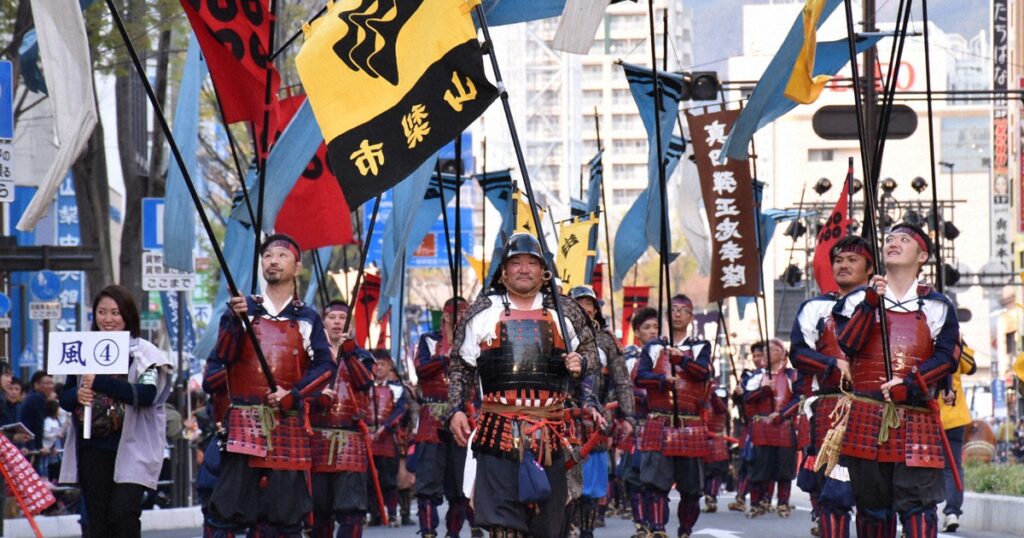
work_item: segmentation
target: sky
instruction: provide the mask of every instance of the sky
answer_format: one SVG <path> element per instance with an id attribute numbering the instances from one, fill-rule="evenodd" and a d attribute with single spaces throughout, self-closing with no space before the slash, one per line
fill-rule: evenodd
<path id="1" fill-rule="evenodd" d="M 743 5 L 781 3 L 789 3 L 785 0 L 698 0 L 682 0 L 693 12 L 693 45 L 695 68 L 715 69 L 724 67 L 720 61 L 741 52 L 741 10 Z M 928 4 L 930 19 L 940 28 L 949 33 L 957 33 L 969 38 L 989 26 L 989 0 L 930 0 Z M 896 0 L 876 0 L 878 22 L 894 22 L 900 1 Z M 913 3 L 912 22 L 920 21 L 920 0 Z M 859 8 L 855 7 L 855 16 L 859 16 Z M 835 14 L 841 15 L 842 5 Z"/>

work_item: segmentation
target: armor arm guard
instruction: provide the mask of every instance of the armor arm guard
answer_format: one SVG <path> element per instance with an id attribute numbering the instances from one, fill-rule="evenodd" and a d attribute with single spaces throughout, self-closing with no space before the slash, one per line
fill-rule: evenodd
<path id="1" fill-rule="evenodd" d="M 685 357 L 681 365 L 684 372 L 697 379 L 702 381 L 706 381 L 712 376 L 711 353 L 711 347 L 705 342 L 702 346 L 700 351 L 696 357 L 692 358 Z"/>
<path id="2" fill-rule="evenodd" d="M 771 387 L 767 386 L 763 386 L 753 390 L 748 390 L 744 389 L 743 400 L 743 404 L 756 404 L 766 399 L 771 399 L 773 395 L 773 391 Z"/>
<path id="3" fill-rule="evenodd" d="M 404 417 L 409 406 L 409 390 L 403 390 L 402 395 L 395 403 L 393 410 L 384 420 L 381 424 L 391 431 L 394 431 L 398 425 L 399 421 Z"/>
<path id="4" fill-rule="evenodd" d="M 567 322 L 571 325 L 577 341 L 576 347 L 572 350 L 581 355 L 583 360 L 580 382 L 581 400 L 584 405 L 603 410 L 595 389 L 599 384 L 602 371 L 599 358 L 594 330 L 589 318 L 576 301 L 560 295 L 558 299 Z M 571 342 L 567 335 L 562 336 L 569 347 Z"/>
<path id="5" fill-rule="evenodd" d="M 658 373 L 654 371 L 654 358 L 650 355 L 650 350 L 653 345 L 663 345 L 659 340 L 653 340 L 644 345 L 636 366 L 636 383 L 638 387 L 644 388 L 663 389 L 666 382 L 666 375 Z"/>
<path id="6" fill-rule="evenodd" d="M 471 395 L 470 393 L 477 375 L 477 369 L 453 355 L 449 370 L 448 404 L 451 408 L 450 414 L 446 418 L 446 422 L 457 412 L 466 412 L 466 408 L 465 404 L 467 400 Z"/>
<path id="7" fill-rule="evenodd" d="M 353 390 L 363 392 L 368 392 L 373 384 L 373 378 L 372 374 L 363 364 L 353 344 L 353 349 L 344 355 L 344 366 L 351 377 Z"/>
<path id="8" fill-rule="evenodd" d="M 792 397 L 779 411 L 780 417 L 789 418 L 796 415 L 804 398 L 809 388 L 809 378 L 798 370 L 793 370 L 793 375 L 790 375 L 792 383 Z"/>
<path id="9" fill-rule="evenodd" d="M 805 374 L 816 375 L 823 375 L 828 379 L 836 367 L 836 359 L 820 352 L 808 344 L 799 313 L 795 319 L 791 335 L 790 361 L 794 368 Z"/>
<path id="10" fill-rule="evenodd" d="M 216 360 L 224 364 L 230 363 L 238 360 L 241 352 L 243 340 L 245 337 L 242 324 L 236 315 L 231 310 L 226 310 L 222 315 L 219 323 L 217 340 L 207 360 Z"/>
<path id="11" fill-rule="evenodd" d="M 620 416 L 627 417 L 633 417 L 635 414 L 635 403 L 632 386 L 623 353 L 615 346 L 614 352 L 608 356 L 608 361 L 615 398 L 619 405 L 618 412 Z"/>
<path id="12" fill-rule="evenodd" d="M 716 395 L 712 395 L 710 399 L 710 407 L 713 413 L 718 414 L 726 413 L 728 410 L 726 402 L 724 398 L 719 397 Z"/>
<path id="13" fill-rule="evenodd" d="M 947 300 L 943 300 L 946 304 L 946 316 L 940 332 L 935 341 L 933 356 L 917 366 L 927 385 L 933 385 L 939 382 L 942 378 L 956 369 L 957 365 L 957 358 L 955 351 L 960 341 L 960 330 L 958 321 L 954 312 L 951 316 L 953 307 Z M 904 381 L 909 387 L 914 387 L 914 379 L 908 376 Z M 910 394 L 915 394 L 912 388 Z"/>
<path id="14" fill-rule="evenodd" d="M 429 333 L 425 333 L 420 337 L 414 358 L 414 366 L 418 377 L 430 377 L 444 370 L 444 357 L 440 355 L 432 355 L 429 348 L 428 339 L 433 336 Z M 438 346 L 440 343 L 440 338 L 438 338 Z"/>
<path id="15" fill-rule="evenodd" d="M 227 371 L 225 366 L 222 362 L 212 359 L 208 359 L 204 367 L 204 371 L 202 384 L 202 388 L 205 393 L 212 395 L 226 390 Z"/>
<path id="16" fill-rule="evenodd" d="M 841 348 L 852 361 L 868 341 L 870 333 L 875 322 L 875 317 L 879 302 L 879 297 L 873 288 L 866 288 L 864 292 L 864 300 L 854 308 L 852 315 L 844 322 L 844 316 L 835 313 L 839 335 L 839 343 Z M 837 304 L 837 309 L 841 312 L 840 305 L 845 305 L 846 299 Z"/>

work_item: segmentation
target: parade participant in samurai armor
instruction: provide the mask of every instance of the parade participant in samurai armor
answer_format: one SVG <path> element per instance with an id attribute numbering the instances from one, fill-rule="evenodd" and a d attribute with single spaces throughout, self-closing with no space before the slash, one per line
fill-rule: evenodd
<path id="1" fill-rule="evenodd" d="M 806 301 L 799 307 L 792 331 L 790 357 L 791 364 L 808 379 L 813 379 L 813 383 L 804 383 L 805 390 L 810 391 L 814 385 L 809 446 L 804 451 L 804 462 L 799 471 L 797 484 L 810 495 L 812 506 L 812 517 L 817 523 L 812 529 L 812 533 L 831 538 L 845 538 L 849 536 L 850 513 L 853 502 L 849 481 L 825 476 L 823 468 L 820 472 L 814 472 L 816 458 L 831 424 L 831 415 L 841 395 L 842 372 L 849 372 L 849 365 L 840 347 L 832 310 L 841 297 L 862 289 L 873 274 L 874 261 L 870 246 L 864 238 L 852 235 L 843 238 L 834 245 L 829 254 L 834 278 L 840 289 L 840 293 L 827 293 Z M 845 477 L 844 470 L 831 473 L 837 477 Z"/>
<path id="2" fill-rule="evenodd" d="M 631 380 L 619 342 L 608 329 L 600 309 L 601 304 L 592 288 L 585 286 L 578 286 L 571 289 L 569 295 L 576 300 L 592 322 L 602 374 L 598 381 L 597 392 L 604 401 L 616 401 L 618 405 L 615 415 L 621 418 L 618 428 L 621 435 L 630 435 L 634 428 L 634 398 Z M 583 464 L 583 490 L 580 502 L 580 538 L 591 538 L 598 519 L 603 519 L 599 510 L 599 500 L 607 497 L 609 488 L 609 456 L 607 444 L 601 444 L 593 450 Z M 593 422 L 585 421 L 584 441 L 593 433 Z"/>
<path id="3" fill-rule="evenodd" d="M 367 412 L 370 419 L 369 424 L 372 435 L 372 454 L 378 473 L 379 482 L 387 512 L 388 522 L 391 527 L 401 527 L 401 522 L 397 517 L 399 464 L 404 444 L 399 437 L 400 424 L 407 411 L 410 397 L 409 393 L 399 379 L 392 359 L 376 349 L 378 355 L 373 367 L 374 383 Z M 381 518 L 376 503 L 370 503 L 371 526 L 381 524 Z M 376 493 L 371 486 L 367 491 L 368 497 L 375 498 Z"/>
<path id="4" fill-rule="evenodd" d="M 728 505 L 729 511 L 747 512 L 746 498 L 751 486 L 750 476 L 753 463 L 753 454 L 754 450 L 750 434 L 750 427 L 753 417 L 754 408 L 745 404 L 744 400 L 745 388 L 748 382 L 754 375 L 762 374 L 767 363 L 764 341 L 758 341 L 750 345 L 750 357 L 755 366 L 754 370 L 745 369 L 741 372 L 739 382 L 731 394 L 733 405 L 737 408 L 739 420 L 734 424 L 737 430 L 743 430 L 740 439 L 740 450 L 738 455 L 735 500 Z"/>
<path id="5" fill-rule="evenodd" d="M 450 412 L 448 405 L 448 373 L 456 324 L 468 308 L 468 302 L 461 297 L 452 297 L 443 304 L 440 330 L 427 332 L 421 335 L 414 360 L 420 393 L 421 405 L 416 436 L 416 494 L 420 533 L 425 538 L 436 537 L 439 524 L 438 507 L 447 498 L 446 536 L 458 537 L 467 518 L 472 526 L 472 512 L 462 488 L 466 456 L 466 450 L 456 445 L 452 434 L 443 425 Z"/>
<path id="6" fill-rule="evenodd" d="M 630 375 L 634 400 L 634 419 L 636 426 L 631 434 L 620 436 L 617 447 L 620 451 L 620 459 L 617 470 L 621 477 L 624 492 L 628 499 L 635 530 L 634 538 L 645 538 L 650 532 L 649 515 L 644 504 L 644 491 L 641 479 L 641 456 L 638 436 L 641 431 L 649 413 L 646 390 L 637 385 L 636 380 L 641 355 L 644 349 L 642 345 L 631 344 L 624 351 L 625 361 Z M 631 321 L 634 338 L 642 344 L 656 340 L 658 336 L 658 311 L 650 307 L 643 307 L 633 313 Z"/>
<path id="7" fill-rule="evenodd" d="M 320 392 L 313 404 L 310 412 L 312 460 L 313 523 L 312 538 L 329 538 L 333 536 L 334 524 L 338 525 L 337 538 L 357 538 L 361 536 L 368 501 L 365 492 L 371 487 L 368 466 L 367 437 L 360 431 L 359 421 L 363 420 L 373 378 L 370 370 L 373 365 L 372 355 L 356 346 L 345 326 L 349 311 L 348 305 L 339 300 L 333 300 L 324 307 L 322 314 L 337 370 L 330 384 Z"/>
<path id="8" fill-rule="evenodd" d="M 670 325 L 673 344 L 663 337 L 646 343 L 639 362 L 636 384 L 647 390 L 648 418 L 640 435 L 641 479 L 644 489 L 644 506 L 652 537 L 665 537 L 669 511 L 668 494 L 674 483 L 681 497 L 677 512 L 679 520 L 678 537 L 689 537 L 700 514 L 699 502 L 703 492 L 703 459 L 707 452 L 707 429 L 701 414 L 712 373 L 710 358 L 711 347 L 705 339 L 686 335 L 693 320 L 693 305 L 689 298 L 682 294 L 672 297 Z"/>
<path id="9" fill-rule="evenodd" d="M 744 401 L 749 418 L 748 422 L 753 449 L 753 458 L 750 470 L 751 509 L 747 512 L 748 517 L 757 517 L 771 510 L 772 491 L 778 488 L 777 510 L 780 517 L 788 517 L 794 508 L 789 504 L 791 486 L 797 472 L 797 433 L 793 418 L 799 407 L 801 386 L 805 380 L 797 371 L 786 366 L 787 352 L 781 340 L 773 339 L 768 344 L 768 367 L 772 370 L 770 375 L 765 371 L 759 372 L 748 379 L 744 388 Z"/>
<path id="10" fill-rule="evenodd" d="M 205 532 L 212 536 L 231 536 L 249 528 L 258 533 L 270 532 L 282 536 L 301 536 L 303 519 L 313 509 L 307 474 L 311 467 L 310 441 L 307 432 L 304 400 L 323 388 L 334 373 L 331 351 L 322 320 L 317 312 L 297 299 L 296 278 L 301 270 L 299 245 L 287 235 L 275 234 L 266 238 L 258 250 L 266 286 L 265 295 L 232 297 L 220 321 L 217 344 L 207 361 L 225 365 L 227 389 L 231 404 L 226 417 L 227 439 L 221 457 L 221 469 L 208 506 Z M 277 386 L 274 392 L 241 321 L 240 316 L 248 316 Z"/>
<path id="11" fill-rule="evenodd" d="M 833 310 L 839 326 L 840 344 L 848 358 L 854 391 L 842 447 L 857 509 L 857 536 L 895 537 L 897 515 L 908 538 L 935 537 L 938 531 L 936 505 L 944 500 L 944 465 L 941 423 L 927 407 L 939 384 L 956 368 L 960 332 L 955 308 L 950 299 L 919 280 L 920 271 L 931 255 L 932 243 L 920 227 L 905 223 L 896 224 L 885 238 L 883 252 L 886 276 L 874 275 L 866 289 L 849 294 Z M 884 311 L 887 335 L 883 335 L 879 316 Z M 882 345 L 887 336 L 888 354 Z"/>
<path id="12" fill-rule="evenodd" d="M 729 419 L 727 393 L 725 389 L 712 382 L 704 409 L 704 414 L 709 436 L 708 441 L 708 450 L 703 460 L 704 480 L 704 512 L 713 513 L 717 511 L 717 497 L 724 480 L 728 477 L 729 471 L 730 452 L 726 437 L 726 427 Z"/>
<path id="13" fill-rule="evenodd" d="M 471 444 L 477 464 L 473 498 L 476 523 L 496 538 L 560 536 L 569 495 L 566 467 L 568 452 L 565 436 L 565 402 L 574 396 L 600 426 L 604 423 L 593 389 L 600 372 L 588 366 L 598 362 L 593 333 L 584 313 L 567 297 L 550 294 L 549 273 L 538 240 L 530 234 L 517 233 L 508 238 L 491 291 L 477 298 L 456 330 L 449 373 L 449 404 L 453 410 L 448 426 L 460 447 L 466 444 L 471 433 L 465 407 L 478 376 L 483 393 L 480 420 Z M 578 381 L 580 396 L 570 394 L 570 381 Z"/>

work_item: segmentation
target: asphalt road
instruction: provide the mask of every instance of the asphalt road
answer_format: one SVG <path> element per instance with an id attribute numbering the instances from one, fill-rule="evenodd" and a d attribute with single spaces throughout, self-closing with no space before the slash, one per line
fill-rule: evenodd
<path id="1" fill-rule="evenodd" d="M 811 537 L 809 531 L 811 527 L 810 504 L 806 495 L 794 486 L 791 501 L 798 509 L 788 518 L 783 519 L 772 513 L 753 519 L 747 519 L 742 513 L 729 511 L 724 507 L 733 497 L 729 492 L 719 498 L 720 511 L 710 514 L 702 513 L 693 534 L 693 538 L 707 537 L 714 538 L 740 538 L 744 537 L 759 538 L 791 537 L 796 538 Z M 633 534 L 632 522 L 616 517 L 607 519 L 606 527 L 595 530 L 595 537 L 626 538 Z M 400 528 L 369 528 L 364 531 L 364 537 L 385 538 L 417 537 L 417 527 L 408 526 Z M 940 533 L 939 537 L 948 538 L 964 537 L 977 538 L 1018 538 L 1013 535 L 978 531 L 962 528 L 957 533 Z M 192 538 L 201 536 L 200 529 L 183 529 L 185 530 L 146 533 L 147 538 Z M 678 497 L 674 495 L 671 505 L 672 517 L 667 530 L 670 537 L 675 536 L 677 525 L 675 514 Z M 462 531 L 461 537 L 469 537 L 468 527 Z M 446 508 L 441 507 L 442 518 Z"/>

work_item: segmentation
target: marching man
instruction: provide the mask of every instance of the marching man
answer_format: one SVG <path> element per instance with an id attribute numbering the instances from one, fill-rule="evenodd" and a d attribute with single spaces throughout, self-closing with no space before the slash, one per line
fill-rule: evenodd
<path id="1" fill-rule="evenodd" d="M 840 329 L 840 344 L 847 357 L 855 394 L 842 448 L 848 468 L 857 512 L 856 522 L 858 536 L 894 537 L 896 533 L 895 517 L 899 516 L 908 538 L 936 537 L 938 529 L 936 505 L 944 500 L 943 454 L 941 421 L 927 409 L 928 400 L 933 398 L 937 385 L 956 367 L 959 326 L 953 303 L 945 296 L 918 280 L 921 268 L 928 262 L 932 248 L 930 239 L 919 227 L 903 223 L 895 225 L 884 240 L 885 276 L 873 275 L 867 288 L 844 297 L 835 310 Z M 884 350 L 880 313 L 886 316 L 889 350 Z"/>
<path id="2" fill-rule="evenodd" d="M 468 310 L 455 335 L 450 369 L 448 403 L 454 411 L 448 425 L 458 445 L 465 446 L 471 434 L 465 405 L 478 378 L 483 392 L 481 415 L 472 446 L 477 465 L 472 501 L 477 525 L 489 530 L 491 538 L 552 537 L 560 535 L 568 496 L 564 426 L 564 406 L 572 378 L 580 379 L 583 405 L 590 408 L 594 421 L 604 423 L 593 391 L 597 371 L 587 371 L 586 365 L 598 361 L 590 324 L 579 308 L 568 308 L 566 297 L 549 295 L 547 284 L 552 275 L 547 270 L 540 243 L 531 234 L 517 233 L 508 238 L 492 292 L 481 296 Z M 556 311 L 554 300 L 563 301 L 565 335 Z"/>

